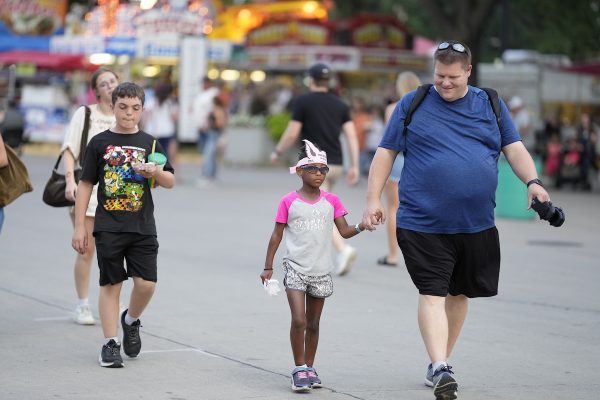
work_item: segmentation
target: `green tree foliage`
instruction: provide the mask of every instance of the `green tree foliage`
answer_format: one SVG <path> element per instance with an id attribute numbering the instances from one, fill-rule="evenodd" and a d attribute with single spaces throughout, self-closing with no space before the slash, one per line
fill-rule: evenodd
<path id="1" fill-rule="evenodd" d="M 335 14 L 341 16 L 348 16 L 363 12 L 393 13 L 403 19 L 411 32 L 434 40 L 449 38 L 465 41 L 482 61 L 489 61 L 501 55 L 502 50 L 509 48 L 531 49 L 547 54 L 565 54 L 577 61 L 593 58 L 600 56 L 600 0 L 577 0 L 570 2 L 561 0 L 358 0 L 337 0 Z"/>
<path id="2" fill-rule="evenodd" d="M 509 16 L 508 21 L 509 27 L 509 47 L 535 49 L 542 53 L 555 54 L 567 54 L 571 59 L 579 61 L 599 56 L 600 45 L 600 1 L 581 0 L 570 2 L 558 0 L 520 0 L 509 2 Z"/>

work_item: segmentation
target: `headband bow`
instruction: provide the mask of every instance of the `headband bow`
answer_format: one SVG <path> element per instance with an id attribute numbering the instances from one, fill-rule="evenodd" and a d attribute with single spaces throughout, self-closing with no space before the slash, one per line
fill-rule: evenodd
<path id="1" fill-rule="evenodd" d="M 304 165 L 315 163 L 319 163 L 327 165 L 327 156 L 325 151 L 320 150 L 312 143 L 308 140 L 304 139 L 306 151 L 306 157 L 299 160 L 295 166 L 290 167 L 290 174 L 296 173 L 296 169 Z"/>

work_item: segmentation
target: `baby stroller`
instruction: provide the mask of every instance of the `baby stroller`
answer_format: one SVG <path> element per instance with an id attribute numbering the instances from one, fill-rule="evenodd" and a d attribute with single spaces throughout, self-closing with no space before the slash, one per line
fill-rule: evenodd
<path id="1" fill-rule="evenodd" d="M 555 183 L 556 188 L 560 188 L 565 184 L 570 183 L 574 188 L 578 186 L 585 190 L 589 190 L 590 186 L 587 175 L 588 169 L 586 164 L 585 149 L 583 144 L 575 138 L 571 138 L 567 142 L 561 154 L 560 163 L 557 171 Z"/>

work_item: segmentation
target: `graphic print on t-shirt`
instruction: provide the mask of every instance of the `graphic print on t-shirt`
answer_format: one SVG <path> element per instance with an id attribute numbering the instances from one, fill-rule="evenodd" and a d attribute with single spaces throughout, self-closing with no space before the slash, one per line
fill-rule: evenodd
<path id="1" fill-rule="evenodd" d="M 134 170 L 132 164 L 145 162 L 145 149 L 132 146 L 117 146 L 109 145 L 106 149 L 103 158 L 106 163 L 104 167 L 104 173 L 105 195 L 107 198 L 102 206 L 107 210 L 112 211 L 120 211 L 139 212 L 143 204 L 141 200 L 144 193 L 144 178 Z"/>
<path id="2" fill-rule="evenodd" d="M 311 211 L 311 216 L 307 218 L 298 218 L 293 221 L 294 227 L 299 231 L 320 231 L 324 230 L 326 224 L 328 213 L 324 212 L 319 209 L 315 209 Z"/>

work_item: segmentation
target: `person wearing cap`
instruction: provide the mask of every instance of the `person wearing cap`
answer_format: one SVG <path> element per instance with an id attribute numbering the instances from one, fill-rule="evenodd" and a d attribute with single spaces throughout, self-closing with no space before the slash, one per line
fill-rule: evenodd
<path id="1" fill-rule="evenodd" d="M 516 128 L 522 139 L 522 141 L 526 148 L 532 153 L 535 149 L 535 135 L 532 128 L 531 118 L 529 112 L 524 106 L 523 100 L 518 96 L 514 96 L 509 99 L 508 106 L 511 118 Z"/>
<path id="2" fill-rule="evenodd" d="M 495 196 L 498 180 L 498 160 L 502 151 L 515 174 L 529 187 L 521 207 L 527 207 L 535 197 L 541 202 L 549 201 L 549 195 L 538 178 L 535 166 L 511 120 L 506 104 L 500 99 L 500 117 L 498 121 L 486 91 L 467 84 L 472 70 L 470 49 L 461 42 L 447 41 L 439 44 L 434 54 L 434 84 L 429 88 L 406 128 L 404 122 L 417 91 L 412 91 L 402 97 L 392 114 L 370 169 L 367 192 L 367 204 L 363 213 L 363 222 L 368 230 L 385 221 L 385 209 L 379 200 L 397 154 L 402 151 L 405 160 L 399 187 L 400 205 L 397 214 L 397 239 L 409 274 L 418 291 L 418 324 L 430 361 L 426 371 L 425 384 L 432 387 L 436 400 L 456 400 L 458 384 L 448 360 L 456 343 L 466 317 L 469 298 L 496 296 L 500 267 L 500 244 L 494 218 Z"/>
<path id="3" fill-rule="evenodd" d="M 329 170 L 323 186 L 326 191 L 331 191 L 343 173 L 343 155 L 340 134 L 343 130 L 348 143 L 350 154 L 350 167 L 347 172 L 346 179 L 348 184 L 353 185 L 357 183 L 359 178 L 359 148 L 355 128 L 351 119 L 349 106 L 329 91 L 329 82 L 332 77 L 332 69 L 327 65 L 320 62 L 311 66 L 308 70 L 310 92 L 300 96 L 295 100 L 291 120 L 271 156 L 271 161 L 276 162 L 280 156 L 300 139 L 306 139 L 316 144 L 327 153 L 329 160 Z M 333 244 L 337 253 L 336 264 L 336 274 L 341 275 L 348 273 L 357 254 L 356 248 L 346 244 L 334 227 Z"/>
<path id="4" fill-rule="evenodd" d="M 298 189 L 288 193 L 281 198 L 275 219 L 275 225 L 268 244 L 264 267 L 260 277 L 263 284 L 273 278 L 273 264 L 275 255 L 283 238 L 286 249 L 282 264 L 284 283 L 291 313 L 290 338 L 294 362 L 291 377 L 291 389 L 296 392 L 305 392 L 322 387 L 322 383 L 315 369 L 314 365 L 318 343 L 320 321 L 325 301 L 333 292 L 333 281 L 331 276 L 334 266 L 330 257 L 334 224 L 344 238 L 351 238 L 364 230 L 363 223 L 348 225 L 345 217 L 348 213 L 338 196 L 321 189 L 330 170 L 328 163 L 328 154 L 308 140 L 304 140 L 304 147 L 299 155 L 297 163 L 289 169 L 290 174 L 298 175 L 303 185 Z"/>

